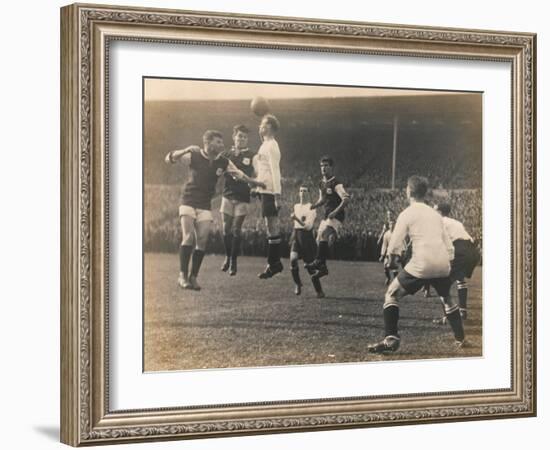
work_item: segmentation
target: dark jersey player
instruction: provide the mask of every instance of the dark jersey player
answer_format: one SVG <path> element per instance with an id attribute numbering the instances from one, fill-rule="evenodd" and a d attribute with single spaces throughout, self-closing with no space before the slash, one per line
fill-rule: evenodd
<path id="1" fill-rule="evenodd" d="M 226 257 L 221 269 L 233 277 L 237 272 L 237 257 L 240 249 L 242 225 L 249 211 L 250 199 L 250 184 L 236 178 L 231 173 L 225 173 L 224 180 L 224 185 L 220 210 L 222 214 L 223 239 L 226 253 Z M 253 177 L 254 171 L 253 162 L 253 155 L 248 146 L 249 129 L 244 125 L 236 125 L 233 129 L 233 147 L 223 155 L 232 162 L 235 166 L 249 177 Z"/>
<path id="2" fill-rule="evenodd" d="M 318 234 L 318 246 L 316 259 L 311 263 L 306 265 L 306 269 L 314 271 L 312 277 L 319 278 L 328 275 L 328 270 L 326 262 L 328 256 L 329 244 L 334 242 L 338 236 L 338 232 L 341 230 L 345 216 L 345 209 L 350 199 L 350 197 L 342 185 L 333 174 L 333 169 L 334 163 L 331 157 L 325 156 L 320 159 L 320 166 L 322 178 L 319 184 L 319 199 L 311 208 L 312 210 L 324 205 L 325 210 L 324 218 L 319 225 Z"/>
<path id="3" fill-rule="evenodd" d="M 224 149 L 223 137 L 220 132 L 213 130 L 207 130 L 203 136 L 203 147 L 191 146 L 184 149 L 171 151 L 164 157 L 167 163 L 181 162 L 187 165 L 189 169 L 189 175 L 183 187 L 179 212 L 182 235 L 180 250 L 180 272 L 178 280 L 178 284 L 184 289 L 200 290 L 197 280 L 206 245 L 212 226 L 211 201 L 214 195 L 218 179 L 225 173 L 229 173 L 233 176 L 256 186 L 264 185 L 251 178 L 235 167 L 233 163 L 221 155 Z M 189 272 L 189 263 L 191 259 L 191 269 Z"/>

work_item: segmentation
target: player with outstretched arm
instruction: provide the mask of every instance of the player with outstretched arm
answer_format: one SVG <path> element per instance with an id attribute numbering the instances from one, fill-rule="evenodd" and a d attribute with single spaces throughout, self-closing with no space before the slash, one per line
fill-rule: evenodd
<path id="1" fill-rule="evenodd" d="M 241 171 L 237 169 L 233 163 L 221 155 L 224 149 L 223 137 L 220 132 L 213 130 L 207 130 L 203 136 L 203 148 L 193 145 L 184 149 L 171 151 L 165 156 L 165 162 L 172 164 L 178 162 L 185 164 L 189 169 L 189 175 L 183 187 L 179 212 L 182 235 L 182 239 L 179 254 L 180 263 L 179 286 L 184 289 L 201 290 L 197 279 L 204 255 L 207 241 L 212 228 L 213 217 L 211 210 L 211 201 L 214 195 L 218 179 L 225 173 L 229 174 L 254 186 L 265 187 L 264 183 L 249 177 Z M 191 259 L 191 268 L 189 272 L 189 263 Z"/>

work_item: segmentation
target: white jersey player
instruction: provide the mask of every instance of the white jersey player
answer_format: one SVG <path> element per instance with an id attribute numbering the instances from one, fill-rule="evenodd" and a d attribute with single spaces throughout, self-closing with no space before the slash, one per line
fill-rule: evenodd
<path id="1" fill-rule="evenodd" d="M 407 194 L 410 204 L 398 217 L 387 251 L 390 255 L 390 268 L 397 268 L 396 261 L 402 250 L 402 244 L 406 237 L 410 239 L 412 247 L 412 256 L 410 260 L 391 283 L 386 292 L 383 313 L 384 313 L 385 339 L 368 347 L 369 352 L 374 353 L 394 352 L 399 348 L 400 342 L 398 331 L 399 309 L 399 300 L 407 295 L 414 295 L 427 281 L 433 286 L 444 303 L 447 320 L 451 327 L 458 347 L 462 347 L 464 340 L 464 330 L 458 306 L 452 300 L 450 293 L 452 282 L 450 275 L 450 262 L 454 257 L 454 248 L 446 232 L 440 215 L 432 208 L 425 204 L 425 198 L 428 191 L 428 180 L 422 177 L 412 175 L 407 182 Z"/>
<path id="2" fill-rule="evenodd" d="M 281 180 L 280 165 L 281 153 L 275 137 L 280 127 L 279 121 L 274 115 L 268 114 L 263 117 L 259 127 L 259 132 L 262 142 L 259 150 L 252 161 L 258 178 L 266 186 L 256 190 L 260 195 L 262 215 L 265 219 L 268 235 L 268 248 L 267 265 L 264 271 L 258 275 L 260 279 L 267 279 L 284 270 L 280 258 L 280 246 L 281 240 L 278 217 L 281 192 Z"/>

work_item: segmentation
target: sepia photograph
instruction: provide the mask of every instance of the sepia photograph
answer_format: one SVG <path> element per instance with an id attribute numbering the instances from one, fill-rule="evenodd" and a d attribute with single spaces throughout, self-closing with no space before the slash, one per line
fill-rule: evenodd
<path id="1" fill-rule="evenodd" d="M 143 82 L 143 371 L 161 371 L 280 366 L 475 357 L 482 357 L 482 92 L 468 92 L 144 77 Z"/>

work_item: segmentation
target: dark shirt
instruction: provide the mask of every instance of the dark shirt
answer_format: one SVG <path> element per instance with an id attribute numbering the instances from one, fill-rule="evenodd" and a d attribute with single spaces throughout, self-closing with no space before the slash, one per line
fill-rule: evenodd
<path id="1" fill-rule="evenodd" d="M 224 182 L 223 197 L 241 202 L 250 203 L 250 188 L 247 182 L 236 179 L 226 172 Z M 250 177 L 252 177 L 254 170 L 252 162 L 253 155 L 250 150 L 240 150 L 238 154 L 234 148 L 232 149 L 224 155 L 240 170 Z"/>
<path id="2" fill-rule="evenodd" d="M 336 190 L 336 186 L 341 185 L 341 184 L 334 176 L 328 180 L 321 180 L 319 184 L 319 188 L 322 194 L 325 199 L 325 219 L 329 217 L 327 216 L 336 209 L 337 209 L 342 201 L 342 199 Z M 345 218 L 345 212 L 342 208 L 337 214 L 334 218 L 342 222 L 343 222 Z"/>
<path id="3" fill-rule="evenodd" d="M 211 210 L 211 201 L 215 193 L 216 185 L 219 177 L 223 175 L 229 163 L 227 158 L 220 156 L 213 160 L 209 160 L 199 149 L 194 149 L 190 151 L 189 176 L 182 189 L 181 204 L 199 209 Z"/>

